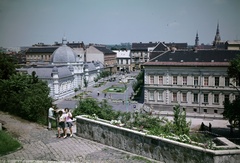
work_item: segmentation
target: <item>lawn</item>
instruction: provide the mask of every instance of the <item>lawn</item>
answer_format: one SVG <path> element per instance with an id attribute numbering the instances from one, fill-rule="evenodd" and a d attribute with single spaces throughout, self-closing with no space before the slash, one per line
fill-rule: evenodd
<path id="1" fill-rule="evenodd" d="M 103 91 L 105 93 L 114 93 L 114 92 L 118 93 L 122 93 L 126 90 L 125 87 L 112 86 L 108 88 Z"/>
<path id="2" fill-rule="evenodd" d="M 7 154 L 10 152 L 14 151 L 21 147 L 21 144 L 8 133 L 2 130 L 1 132 L 0 130 L 0 156 Z"/>

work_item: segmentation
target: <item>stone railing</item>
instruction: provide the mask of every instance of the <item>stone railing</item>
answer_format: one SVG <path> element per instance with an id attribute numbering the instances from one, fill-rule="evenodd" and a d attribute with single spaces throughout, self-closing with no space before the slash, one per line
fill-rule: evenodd
<path id="1" fill-rule="evenodd" d="M 77 130 L 76 134 L 81 137 L 88 139 L 110 146 L 126 151 L 145 157 L 168 163 L 206 163 L 220 163 L 238 162 L 240 159 L 240 149 L 224 150 L 211 150 L 196 146 L 175 141 L 160 137 L 144 134 L 146 133 L 136 131 L 110 124 L 108 121 L 90 119 L 85 116 L 77 116 L 76 124 Z"/>

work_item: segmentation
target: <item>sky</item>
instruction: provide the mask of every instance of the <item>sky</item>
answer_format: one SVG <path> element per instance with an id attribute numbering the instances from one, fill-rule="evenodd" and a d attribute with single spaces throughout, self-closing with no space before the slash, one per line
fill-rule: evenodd
<path id="1" fill-rule="evenodd" d="M 194 45 L 196 34 L 198 32 L 200 43 L 211 44 L 215 36 L 218 22 L 222 41 L 233 40 L 240 40 L 240 0 L 0 0 L 0 47 L 13 47 L 30 46 L 37 43 L 42 42 L 46 44 L 54 44 L 55 41 L 61 42 L 62 38 L 65 36 L 69 42 L 78 42 L 104 44 L 117 44 L 129 42 L 166 42 L 187 43 L 190 45 Z"/>

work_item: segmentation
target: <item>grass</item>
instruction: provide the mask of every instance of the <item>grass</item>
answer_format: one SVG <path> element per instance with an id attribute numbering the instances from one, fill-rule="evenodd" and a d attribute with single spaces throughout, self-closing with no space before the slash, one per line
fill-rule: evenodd
<path id="1" fill-rule="evenodd" d="M 105 93 L 115 93 L 113 92 L 119 93 L 123 93 L 126 89 L 123 87 L 112 86 L 102 91 Z"/>
<path id="2" fill-rule="evenodd" d="M 8 133 L 2 130 L 1 132 L 0 130 L 0 156 L 8 154 L 10 152 L 11 152 L 15 151 L 21 147 L 21 144 Z"/>

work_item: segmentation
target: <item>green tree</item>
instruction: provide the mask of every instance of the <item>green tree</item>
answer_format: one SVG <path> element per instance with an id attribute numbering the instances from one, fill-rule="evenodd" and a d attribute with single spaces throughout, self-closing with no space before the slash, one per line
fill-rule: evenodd
<path id="1" fill-rule="evenodd" d="M 136 78 L 136 81 L 132 84 L 133 90 L 135 93 L 136 94 L 134 98 L 140 98 L 144 83 L 144 75 L 143 71 L 141 71 Z"/>
<path id="2" fill-rule="evenodd" d="M 235 80 L 239 82 L 240 80 L 240 55 L 236 55 L 238 56 L 234 59 L 230 61 L 230 66 L 229 66 L 227 71 L 228 75 L 230 78 L 234 78 Z"/>
<path id="3" fill-rule="evenodd" d="M 224 118 L 228 119 L 228 120 L 231 125 L 231 127 L 233 126 L 236 127 L 237 125 L 240 130 L 240 97 L 240 92 L 237 85 L 236 87 L 231 83 L 229 84 L 235 87 L 238 93 L 238 98 L 237 98 L 231 102 L 229 101 L 225 101 L 224 104 L 224 110 L 223 114 Z M 240 82 L 240 55 L 236 55 L 238 56 L 234 59 L 230 61 L 230 66 L 229 66 L 227 71 L 229 78 L 233 78 L 237 84 L 238 83 Z M 232 132 L 232 127 L 231 130 Z"/>
<path id="4" fill-rule="evenodd" d="M 178 105 L 173 108 L 174 115 L 173 124 L 173 130 L 174 134 L 179 135 L 185 135 L 183 134 L 189 135 L 190 127 L 191 122 L 187 122 L 186 119 L 186 112 L 180 110 L 180 106 Z"/>
<path id="5" fill-rule="evenodd" d="M 11 75 L 16 73 L 16 65 L 13 59 L 4 53 L 0 53 L 0 79 L 9 79 Z"/>
<path id="6" fill-rule="evenodd" d="M 10 112 L 10 113 L 31 121 L 40 122 L 44 123 L 46 121 L 48 108 L 51 106 L 52 101 L 51 97 L 49 97 L 50 90 L 47 85 L 46 83 L 41 80 L 37 80 L 39 79 L 35 76 L 35 72 L 31 75 L 19 74 L 12 75 L 8 80 L 0 80 L 0 91 L 2 92 L 0 95 L 0 110 Z"/>
<path id="7" fill-rule="evenodd" d="M 111 120 L 115 118 L 116 118 L 117 112 L 115 112 L 112 108 L 112 106 L 108 104 L 107 100 L 104 100 L 100 102 L 95 99 L 91 98 L 87 98 L 82 100 L 79 102 L 78 108 L 76 108 L 73 112 L 73 116 L 82 115 L 91 115 L 95 114 L 100 118 L 107 120 Z"/>

